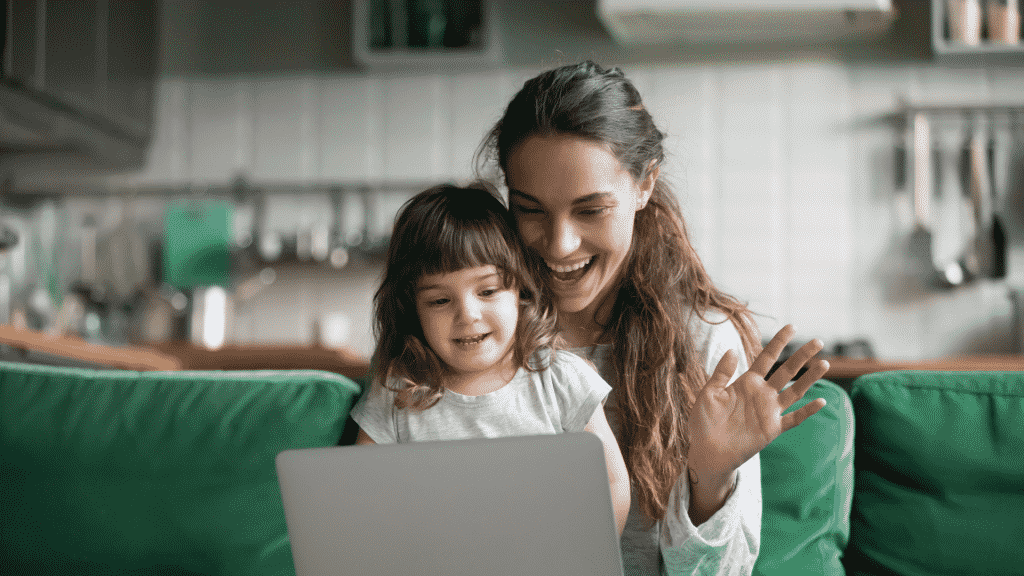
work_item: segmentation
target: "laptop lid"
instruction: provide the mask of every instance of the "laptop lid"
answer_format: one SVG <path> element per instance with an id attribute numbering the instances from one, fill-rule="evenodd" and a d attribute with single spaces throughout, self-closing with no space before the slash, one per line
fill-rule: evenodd
<path id="1" fill-rule="evenodd" d="M 553 435 L 363 446 L 347 446 L 285 450 L 278 455 L 276 463 L 297 576 L 353 575 L 473 575 L 622 576 L 622 565 L 602 445 L 595 435 L 583 432 Z"/>

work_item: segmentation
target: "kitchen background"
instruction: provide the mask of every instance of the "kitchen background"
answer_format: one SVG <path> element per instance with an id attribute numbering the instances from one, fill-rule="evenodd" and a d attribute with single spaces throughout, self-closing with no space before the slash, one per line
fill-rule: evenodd
<path id="1" fill-rule="evenodd" d="M 726 290 L 750 303 L 766 336 L 791 321 L 803 338 L 820 337 L 828 345 L 866 340 L 879 358 L 920 359 L 972 353 L 1018 353 L 1011 289 L 1024 287 L 1024 127 L 1011 134 L 1010 115 L 996 113 L 994 132 L 1003 169 L 994 177 L 995 205 L 1006 231 L 1006 276 L 973 280 L 951 288 L 937 288 L 914 251 L 913 150 L 910 132 L 896 129 L 904 102 L 945 105 L 985 102 L 1024 106 L 1024 52 L 946 54 L 935 47 L 931 22 L 935 2 L 894 2 L 899 13 L 883 33 L 838 40 L 745 39 L 652 46 L 617 43 L 598 16 L 595 2 L 485 2 L 494 40 L 488 53 L 466 59 L 381 57 L 353 45 L 353 28 L 363 15 L 347 3 L 316 1 L 288 3 L 168 1 L 158 4 L 159 45 L 150 142 L 143 160 L 130 170 L 108 171 L 7 155 L 0 162 L 5 179 L 0 218 L 22 240 L 4 255 L 0 309 L 6 322 L 54 326 L 66 295 L 77 286 L 85 310 L 104 298 L 130 299 L 137 279 L 169 268 L 151 263 L 152 250 L 130 237 L 181 239 L 171 220 L 186 213 L 225 222 L 226 292 L 162 290 L 162 298 L 194 316 L 203 305 L 233 309 L 210 343 L 338 344 L 366 356 L 372 351 L 371 300 L 381 270 L 379 254 L 396 208 L 408 195 L 434 182 L 470 180 L 475 148 L 524 80 L 549 67 L 586 58 L 625 69 L 668 138 L 666 174 L 680 196 L 692 237 L 712 277 Z M 961 197 L 951 175 L 933 201 L 933 237 L 970 234 L 970 218 L 943 208 Z M 167 338 L 184 319 L 118 330 L 109 314 L 83 331 L 100 340 Z M 936 173 L 950 174 L 964 139 L 964 125 L 956 114 L 930 127 L 942 151 Z M 98 297 L 82 279 L 107 287 Z"/>

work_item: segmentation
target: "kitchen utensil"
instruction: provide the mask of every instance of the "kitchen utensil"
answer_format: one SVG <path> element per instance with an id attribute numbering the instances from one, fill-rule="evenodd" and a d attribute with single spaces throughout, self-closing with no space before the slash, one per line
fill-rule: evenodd
<path id="1" fill-rule="evenodd" d="M 967 189 L 972 202 L 974 227 L 972 240 L 966 248 L 962 261 L 966 272 L 972 277 L 990 277 L 995 264 L 992 228 L 991 184 L 989 176 L 987 153 L 987 135 L 978 123 L 972 130 L 968 144 L 967 171 L 969 176 Z"/>
<path id="2" fill-rule="evenodd" d="M 1002 200 L 1005 194 L 1008 179 L 1009 155 L 1011 146 L 1009 118 L 1006 118 L 1008 124 L 1004 127 L 994 121 L 988 151 L 988 165 L 990 172 L 992 216 L 992 236 L 993 262 L 990 277 L 998 279 L 1007 277 L 1007 241 L 1006 230 L 1000 213 Z"/>
<path id="3" fill-rule="evenodd" d="M 931 225 L 931 201 L 934 176 L 930 123 L 927 114 L 918 111 L 914 116 L 912 130 L 914 159 L 913 164 L 913 191 L 914 227 L 909 240 L 909 248 L 912 256 L 924 265 L 929 276 L 935 275 Z"/>
<path id="4" fill-rule="evenodd" d="M 149 276 L 149 265 L 146 240 L 139 229 L 136 214 L 136 204 L 134 198 L 129 197 L 122 201 L 120 221 L 114 230 L 105 240 L 104 266 L 107 271 L 113 299 L 120 304 L 126 303 L 135 297 L 138 291 L 151 283 Z"/>
<path id="5" fill-rule="evenodd" d="M 1024 288 L 1013 288 L 1011 287 L 1008 294 L 1012 304 L 1013 310 L 1013 317 L 1011 338 L 1014 345 L 1014 352 L 1020 354 L 1024 354 Z"/>
<path id="6" fill-rule="evenodd" d="M 932 264 L 937 273 L 932 280 L 937 287 L 950 288 L 963 284 L 968 278 L 968 274 L 961 260 L 965 245 L 963 225 L 965 219 L 970 218 L 969 209 L 964 192 L 962 167 L 964 148 L 958 132 L 948 126 L 944 126 L 934 139 L 938 148 L 935 159 L 935 208 L 932 222 Z"/>

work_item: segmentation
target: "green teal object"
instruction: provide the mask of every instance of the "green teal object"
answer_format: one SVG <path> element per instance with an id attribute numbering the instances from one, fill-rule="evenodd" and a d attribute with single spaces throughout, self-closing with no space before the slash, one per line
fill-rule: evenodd
<path id="1" fill-rule="evenodd" d="M 761 548 L 752 573 L 756 576 L 844 575 L 841 557 L 850 533 L 849 514 L 853 491 L 853 448 L 854 418 L 850 399 L 843 389 L 828 380 L 819 380 L 786 413 L 797 409 L 817 398 L 825 398 L 826 405 L 802 424 L 784 433 L 760 453 L 762 480 L 762 517 Z"/>
<path id="2" fill-rule="evenodd" d="M 857 418 L 857 490 L 851 515 L 851 539 L 844 562 L 850 575 L 893 574 L 912 576 L 965 574 L 1020 575 L 1024 566 L 1024 372 L 954 372 L 906 371 L 871 374 L 856 379 L 850 392 Z"/>
<path id="3" fill-rule="evenodd" d="M 16 574 L 251 575 L 294 575 L 294 570 L 275 466 L 275 455 L 283 449 L 337 445 L 347 416 L 360 391 L 358 384 L 338 374 L 316 371 L 232 371 L 141 372 L 64 368 L 0 362 L 0 523 L 3 527 L 0 550 L 6 573 Z"/>
<path id="4" fill-rule="evenodd" d="M 187 200 L 170 204 L 165 212 L 163 264 L 164 282 L 180 289 L 188 289 L 206 286 L 228 286 L 230 279 L 230 259 L 232 207 L 227 201 Z"/>

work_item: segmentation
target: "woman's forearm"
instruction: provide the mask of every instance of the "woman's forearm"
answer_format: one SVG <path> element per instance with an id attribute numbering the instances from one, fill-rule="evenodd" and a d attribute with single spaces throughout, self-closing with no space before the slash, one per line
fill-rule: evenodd
<path id="1" fill-rule="evenodd" d="M 736 470 L 724 475 L 706 474 L 689 468 L 687 472 L 689 480 L 690 496 L 688 515 L 694 526 L 699 526 L 706 521 L 722 507 L 735 487 L 737 475 Z"/>

